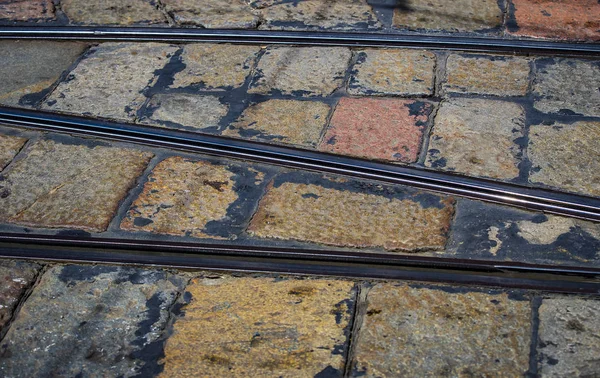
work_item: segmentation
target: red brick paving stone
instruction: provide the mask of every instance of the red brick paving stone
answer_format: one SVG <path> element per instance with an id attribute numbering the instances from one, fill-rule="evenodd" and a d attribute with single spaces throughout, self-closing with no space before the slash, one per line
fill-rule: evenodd
<path id="1" fill-rule="evenodd" d="M 166 18 L 157 8 L 153 1 L 145 0 L 103 0 L 99 1 L 79 0 L 61 0 L 61 8 L 72 23 L 94 25 L 125 25 L 166 23 Z"/>
<path id="2" fill-rule="evenodd" d="M 0 134 L 0 172 L 11 162 L 16 155 L 21 149 L 27 141 L 27 139 L 13 136 L 4 135 Z M 0 196 L 2 195 L 2 191 L 0 189 Z"/>
<path id="3" fill-rule="evenodd" d="M 41 266 L 37 264 L 18 261 L 12 261 L 4 260 L 0 262 L 0 334 L 4 327 L 10 319 L 20 299 L 25 293 L 26 289 L 32 285 Z"/>
<path id="4" fill-rule="evenodd" d="M 342 98 L 338 104 L 331 120 L 329 128 L 319 148 L 325 151 L 348 155 L 406 163 L 411 163 L 416 161 L 420 152 L 424 131 L 433 105 L 427 103 L 409 100 L 365 98 Z"/>
<path id="5" fill-rule="evenodd" d="M 52 0 L 0 0 L 0 19 L 5 19 L 13 21 L 48 21 L 55 18 L 54 11 L 54 6 Z"/>
<path id="6" fill-rule="evenodd" d="M 512 0 L 515 8 L 515 17 L 518 29 L 512 32 L 513 34 L 523 36 L 559 39 L 596 41 L 600 40 L 600 3 L 596 0 Z"/>
<path id="7" fill-rule="evenodd" d="M 251 7 L 241 0 L 204 0 L 200 2 L 196 0 L 163 0 L 162 2 L 169 13 L 178 24 L 200 26 L 206 28 L 235 29 L 242 29 L 253 28 L 257 26 L 259 19 L 257 15 L 253 14 Z"/>

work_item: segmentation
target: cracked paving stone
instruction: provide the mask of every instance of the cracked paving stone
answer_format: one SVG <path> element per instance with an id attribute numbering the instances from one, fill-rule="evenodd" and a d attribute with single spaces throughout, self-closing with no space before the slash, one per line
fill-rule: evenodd
<path id="1" fill-rule="evenodd" d="M 355 95 L 432 95 L 434 84 L 435 54 L 425 51 L 396 49 L 392 50 L 380 49 L 368 49 L 358 51 L 357 62 L 354 66 L 348 87 L 348 93 Z"/>
<path id="2" fill-rule="evenodd" d="M 251 168 L 244 168 L 214 164 L 203 161 L 194 161 L 178 157 L 170 157 L 159 163 L 153 170 L 142 192 L 132 205 L 121 225 L 122 230 L 140 231 L 181 236 L 190 236 L 200 238 L 235 238 L 235 229 L 248 219 L 242 210 L 244 204 L 250 201 L 262 191 L 260 186 L 264 178 L 264 174 Z"/>
<path id="3" fill-rule="evenodd" d="M 33 106 L 45 96 L 56 81 L 60 78 L 64 71 L 68 69 L 85 50 L 87 46 L 81 43 L 42 41 L 0 41 L 0 104 L 11 106 Z"/>
<path id="4" fill-rule="evenodd" d="M 11 162 L 27 141 L 28 140 L 24 138 L 0 134 L 0 172 Z M 0 198 L 4 195 L 2 190 L 0 190 Z"/>
<path id="5" fill-rule="evenodd" d="M 472 176 L 488 177 L 498 179 L 512 179 L 518 177 L 521 148 L 518 143 L 519 138 L 523 138 L 523 132 L 525 115 L 522 106 L 509 102 L 481 99 L 465 99 L 455 98 L 442 103 L 436 116 L 432 135 L 430 139 L 428 155 L 425 165 L 431 168 L 457 172 Z"/>
<path id="6" fill-rule="evenodd" d="M 27 155 L 14 163 L 0 175 L 0 221 L 42 227 L 61 227 L 76 228 L 99 232 L 105 230 L 117 209 L 119 203 L 141 174 L 152 156 L 151 153 L 130 149 L 107 147 L 100 145 L 94 147 L 72 144 L 63 144 L 48 140 L 42 140 L 33 144 L 23 152 Z"/>
<path id="7" fill-rule="evenodd" d="M 2 260 L 0 264 L 0 333 L 12 316 L 14 311 L 25 292 L 34 283 L 37 273 L 42 267 L 38 264 L 19 261 L 12 261 Z M 3 353 L 0 350 L 0 355 Z"/>
<path id="8" fill-rule="evenodd" d="M 264 94 L 277 93 L 307 96 L 328 96 L 341 86 L 352 54 L 349 49 L 341 47 L 274 47 L 268 49 L 260 59 L 250 87 L 247 92 Z"/>
<path id="9" fill-rule="evenodd" d="M 424 132 L 432 106 L 425 102 L 391 99 L 363 98 L 342 98 L 338 104 L 331 120 L 329 128 L 318 149 L 340 154 L 406 163 L 411 163 L 417 160 L 421 147 Z"/>
<path id="10" fill-rule="evenodd" d="M 422 29 L 467 32 L 498 28 L 502 25 L 502 21 L 503 13 L 498 4 L 498 0 L 454 0 L 451 7 L 446 0 L 410 0 L 403 1 L 404 5 L 394 8 L 393 25 L 396 28 L 416 30 Z"/>
<path id="11" fill-rule="evenodd" d="M 529 182 L 543 184 L 564 190 L 594 196 L 600 196 L 600 152 L 597 147 L 600 142 L 600 122 L 576 122 L 572 124 L 534 125 L 530 126 L 528 156 L 532 165 Z"/>
<path id="12" fill-rule="evenodd" d="M 173 333 L 166 343 L 163 376 L 195 376 L 200 372 L 207 376 L 228 376 L 241 377 L 274 376 L 281 377 L 314 376 L 341 377 L 343 373 L 348 333 L 354 308 L 355 291 L 353 282 L 337 280 L 305 279 L 243 278 L 223 277 L 216 279 L 195 279 L 186 289 L 187 303 L 182 308 L 183 316 L 175 318 Z"/>
<path id="13" fill-rule="evenodd" d="M 196 0 L 163 0 L 166 9 L 173 18 L 176 23 L 183 25 L 192 25 L 210 29 L 216 28 L 221 29 L 242 29 L 255 28 L 259 20 L 258 16 L 252 12 L 252 8 L 241 0 L 231 0 L 227 1 L 219 0 L 204 0 L 200 3 Z"/>
<path id="14" fill-rule="evenodd" d="M 55 9 L 52 0 L 12 0 L 10 1 L 4 0 L 0 2 L 0 20 L 21 21 L 50 21 L 55 19 Z"/>
<path id="15" fill-rule="evenodd" d="M 228 89 L 241 87 L 250 73 L 256 59 L 257 55 L 260 50 L 260 46 L 233 45 L 226 44 L 191 44 L 185 46 L 182 53 L 181 60 L 185 67 L 181 72 L 177 72 L 174 76 L 172 87 L 176 88 L 187 87 L 193 85 L 198 85 L 204 89 L 210 89 L 219 88 Z"/>
<path id="16" fill-rule="evenodd" d="M 540 359 L 539 371 L 543 377 L 596 377 L 600 369 L 600 332 L 598 326 L 600 322 L 600 302 L 581 298 L 569 297 L 544 298 L 539 309 L 539 334 L 538 351 Z"/>
<path id="17" fill-rule="evenodd" d="M 364 316 L 356 344 L 353 376 L 377 377 L 390 376 L 425 377 L 456 376 L 502 376 L 511 377 L 524 376 L 529 367 L 529 356 L 531 328 L 531 310 L 528 298 L 513 298 L 510 293 L 487 291 L 470 291 L 466 288 L 410 286 L 403 284 L 377 284 L 367 294 L 367 310 Z"/>
<path id="18" fill-rule="evenodd" d="M 450 197 L 442 197 L 422 192 L 399 191 L 390 197 L 385 188 L 381 194 L 369 194 L 359 182 L 342 183 L 337 189 L 334 182 L 327 180 L 317 185 L 311 183 L 277 182 L 269 186 L 267 193 L 260 201 L 259 207 L 250 224 L 248 231 L 252 236 L 290 240 L 296 240 L 345 247 L 359 247 L 384 248 L 388 250 L 416 252 L 424 250 L 439 250 L 444 248 L 453 212 L 454 199 Z"/>
<path id="19" fill-rule="evenodd" d="M 502 96 L 525 96 L 528 90 L 530 70 L 528 59 L 516 57 L 451 54 L 448 58 L 446 65 L 446 78 L 443 84 L 444 91 L 452 93 L 467 93 Z"/>
<path id="20" fill-rule="evenodd" d="M 320 102 L 288 100 L 267 100 L 267 101 L 252 105 L 245 110 L 237 121 L 224 130 L 223 135 L 270 142 L 275 142 L 312 147 L 316 147 L 322 131 L 325 127 L 330 109 L 329 105 Z"/>
<path id="21" fill-rule="evenodd" d="M 172 54 L 177 51 L 178 47 L 163 44 L 149 43 L 107 43 L 91 49 L 87 55 L 68 76 L 66 80 L 60 83 L 43 105 L 44 110 L 57 111 L 125 120 L 133 120 L 136 112 L 144 102 L 146 98 L 142 91 L 156 82 L 157 78 L 155 72 L 165 66 Z"/>
<path id="22" fill-rule="evenodd" d="M 94 25 L 125 25 L 166 23 L 166 18 L 156 6 L 153 1 L 141 0 L 105 0 L 99 1 L 77 0 L 61 0 L 60 4 L 62 10 L 72 23 Z"/>
<path id="23" fill-rule="evenodd" d="M 24 304 L 0 346 L 0 375 L 5 377 L 40 376 L 118 376 L 129 377 L 137 374 L 148 376 L 156 367 L 161 349 L 158 345 L 169 316 L 169 311 L 179 291 L 183 289 L 186 281 L 183 277 L 161 271 L 107 266 L 86 266 L 69 265 L 53 267 L 43 275 L 38 285 Z"/>
<path id="24" fill-rule="evenodd" d="M 537 72 L 536 79 L 533 86 L 534 106 L 537 110 L 548 113 L 557 113 L 563 115 L 583 114 L 589 116 L 600 116 L 600 70 L 600 61 L 586 61 L 570 59 L 557 59 L 550 58 L 536 60 Z"/>

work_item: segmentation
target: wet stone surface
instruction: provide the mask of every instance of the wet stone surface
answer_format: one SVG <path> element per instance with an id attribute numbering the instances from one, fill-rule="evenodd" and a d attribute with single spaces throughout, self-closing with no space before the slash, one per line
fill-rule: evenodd
<path id="1" fill-rule="evenodd" d="M 170 274 L 163 271 L 104 266 L 83 266 L 69 265 L 52 268 L 43 275 L 38 285 L 25 303 L 0 346 L 0 374 L 5 377 L 38 376 L 120 376 L 129 377 L 138 374 L 148 376 L 155 371 L 160 351 L 156 344 L 161 342 L 160 337 L 168 319 L 168 312 L 178 292 L 183 289 L 186 281 L 183 277 Z"/>
<path id="2" fill-rule="evenodd" d="M 227 1 L 217 0 L 204 0 L 200 3 L 195 0 L 163 0 L 162 2 L 177 24 L 200 26 L 204 28 L 233 29 L 241 29 L 254 28 L 257 26 L 259 18 L 253 13 L 251 8 L 241 0 L 231 0 Z"/>
<path id="3" fill-rule="evenodd" d="M 166 23 L 166 19 L 158 9 L 154 2 L 150 0 L 106 0 L 98 1 L 76 0 L 60 0 L 61 8 L 72 23 L 79 24 L 102 25 L 120 25 L 149 24 Z"/>
<path id="4" fill-rule="evenodd" d="M 406 163 L 411 163 L 416 161 L 420 152 L 424 131 L 428 121 L 428 117 L 432 109 L 432 105 L 425 102 L 391 99 L 355 98 L 343 98 L 337 105 L 328 130 L 319 148 L 325 151 L 347 155 Z"/>
<path id="5" fill-rule="evenodd" d="M 53 0 L 19 0 L 5 1 L 0 1 L 0 20 L 21 21 L 50 21 L 55 18 Z"/>
<path id="6" fill-rule="evenodd" d="M 0 265 L 0 333 L 3 332 L 5 327 L 13 315 L 13 313 L 25 292 L 34 282 L 37 274 L 42 266 L 37 264 L 19 261 L 1 260 Z"/>
<path id="7" fill-rule="evenodd" d="M 27 141 L 25 138 L 18 137 L 5 135 L 0 134 L 0 172 L 11 162 L 16 155 L 21 149 Z M 0 196 L 2 196 L 2 191 L 0 191 Z"/>
<path id="8" fill-rule="evenodd" d="M 531 327 L 530 305 L 526 298 L 513 298 L 508 293 L 476 291 L 452 287 L 428 287 L 388 284 L 377 284 L 367 294 L 367 308 L 356 344 L 355 357 L 352 368 L 354 376 L 378 377 L 385 376 L 497 376 L 523 376 L 528 369 Z"/>
<path id="9" fill-rule="evenodd" d="M 434 122 L 433 132 L 430 139 L 428 155 L 425 165 L 431 168 L 462 173 L 471 176 L 478 176 L 502 179 L 512 179 L 518 177 L 521 152 L 519 141 L 523 136 L 524 118 L 524 112 L 520 105 L 508 102 L 480 99 L 466 99 L 454 98 L 442 103 Z"/>
<path id="10" fill-rule="evenodd" d="M 432 95 L 434 82 L 434 73 L 436 58 L 434 53 L 424 51 L 396 49 L 392 50 L 380 49 L 369 49 L 356 52 L 358 53 L 357 62 L 354 66 L 348 87 L 348 93 L 357 95 Z"/>
<path id="11" fill-rule="evenodd" d="M 105 231 L 121 200 L 134 184 L 145 168 L 153 154 L 130 149 L 113 148 L 100 145 L 92 147 L 75 144 L 70 140 L 64 144 L 49 140 L 42 140 L 33 144 L 25 152 L 26 156 L 13 164 L 0 175 L 0 221 L 43 227 L 60 227 L 77 228 L 93 231 Z"/>
<path id="12" fill-rule="evenodd" d="M 199 371 L 208 376 L 233 376 L 237 377 L 266 376 L 288 377 L 307 376 L 341 377 L 344 366 L 351 317 L 354 310 L 354 283 L 346 281 L 307 279 L 239 278 L 226 277 L 209 279 L 196 279 L 188 286 L 184 297 L 188 303 L 182 307 L 182 316 L 175 319 L 173 333 L 166 343 L 163 376 L 195 376 Z"/>

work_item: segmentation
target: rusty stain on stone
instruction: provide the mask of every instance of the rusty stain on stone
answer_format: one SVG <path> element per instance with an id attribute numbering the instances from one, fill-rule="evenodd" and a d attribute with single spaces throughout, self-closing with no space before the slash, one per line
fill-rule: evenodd
<path id="1" fill-rule="evenodd" d="M 166 9 L 177 23 L 183 25 L 192 25 L 199 26 L 210 29 L 212 28 L 225 29 L 238 29 L 255 28 L 259 20 L 258 16 L 253 13 L 251 7 L 246 4 L 241 0 L 204 0 L 200 3 L 196 0 L 163 0 Z"/>
<path id="2" fill-rule="evenodd" d="M 0 134 L 0 172 L 11 162 L 16 155 L 21 149 L 27 141 L 27 139 L 19 137 Z M 2 196 L 2 189 L 0 189 L 0 196 Z M 0 188 L 2 188 L 2 184 L 0 184 Z"/>
<path id="3" fill-rule="evenodd" d="M 98 25 L 125 25 L 166 23 L 166 19 L 153 3 L 153 1 L 143 0 L 105 0 L 99 1 L 77 0 L 61 0 L 60 4 L 62 10 L 70 20 L 72 22 L 77 24 Z"/>

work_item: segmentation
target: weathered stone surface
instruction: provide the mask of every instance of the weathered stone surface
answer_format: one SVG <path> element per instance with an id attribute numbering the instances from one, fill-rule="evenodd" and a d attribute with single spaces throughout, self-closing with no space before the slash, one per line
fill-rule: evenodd
<path id="1" fill-rule="evenodd" d="M 442 249 L 445 244 L 452 214 L 454 200 L 424 193 L 398 193 L 394 196 L 368 193 L 361 185 L 347 187 L 335 188 L 332 182 L 326 181 L 319 185 L 288 182 L 277 182 L 270 187 L 266 195 L 261 199 L 258 211 L 254 216 L 248 230 L 252 235 L 266 238 L 289 239 L 348 247 L 382 247 L 389 250 L 419 251 L 429 249 Z"/>
<path id="2" fill-rule="evenodd" d="M 118 206 L 119 202 L 133 185 L 146 166 L 152 154 L 136 150 L 98 146 L 92 147 L 74 144 L 63 144 L 48 140 L 40 140 L 27 149 L 27 156 L 11 165 L 10 169 L 3 171 L 0 178 L 0 221 L 44 227 L 69 227 L 97 231 L 105 230 Z"/>
<path id="3" fill-rule="evenodd" d="M 199 85 L 203 88 L 211 89 L 214 88 L 236 88 L 242 86 L 246 78 L 249 74 L 253 66 L 260 48 L 256 46 L 217 44 L 191 44 L 185 46 L 181 57 L 182 61 L 185 66 L 184 70 L 175 74 L 174 78 L 173 87 L 186 87 L 192 85 Z"/>
<path id="4" fill-rule="evenodd" d="M 21 105 L 32 105 L 41 100 L 48 90 L 60 77 L 63 72 L 84 52 L 86 45 L 80 43 L 43 41 L 6 41 L 0 41 L 0 91 L 0 104 L 12 106 L 18 106 L 21 99 L 23 99 Z"/>
<path id="5" fill-rule="evenodd" d="M 252 139 L 313 147 L 318 143 L 321 133 L 325 126 L 330 109 L 329 105 L 320 102 L 288 100 L 267 100 L 267 101 L 252 105 L 243 112 L 239 119 L 224 131 L 222 135 Z"/>
<path id="6" fill-rule="evenodd" d="M 140 92 L 156 80 L 155 71 L 163 68 L 171 56 L 178 48 L 174 46 L 152 43 L 145 44 L 117 43 L 106 43 L 92 49 L 88 56 L 78 64 L 65 81 L 60 84 L 43 105 L 43 109 L 111 118 L 131 120 L 135 117 L 135 111 L 145 102 L 145 96 Z"/>
<path id="7" fill-rule="evenodd" d="M 200 3 L 195 0 L 163 0 L 167 11 L 171 14 L 174 20 L 179 24 L 200 26 L 206 28 L 237 29 L 256 28 L 259 18 L 252 11 L 250 7 L 241 0 L 231 0 L 227 1 L 217 0 L 204 0 Z"/>
<path id="8" fill-rule="evenodd" d="M 253 6 L 260 8 L 260 13 L 265 22 L 260 26 L 264 29 L 289 30 L 312 28 L 316 29 L 339 30 L 374 29 L 382 27 L 370 6 L 366 0 L 303 0 L 305 1 L 284 2 L 262 1 L 252 2 Z"/>
<path id="9" fill-rule="evenodd" d="M 342 154 L 398 162 L 411 163 L 416 161 L 420 152 L 424 132 L 432 106 L 427 103 L 415 101 L 391 99 L 359 98 L 342 98 L 336 108 L 328 130 L 319 148 L 326 151 Z"/>
<path id="10" fill-rule="evenodd" d="M 595 196 L 600 196 L 600 152 L 597 147 L 600 142 L 600 122 L 576 122 L 570 125 L 557 123 L 551 126 L 545 125 L 534 125 L 530 126 L 528 156 L 532 164 L 530 179 L 531 183 L 541 183 L 564 190 Z"/>
<path id="11" fill-rule="evenodd" d="M 21 149 L 27 141 L 27 139 L 23 138 L 5 135 L 0 134 L 0 172 L 11 162 L 16 155 Z"/>
<path id="12" fill-rule="evenodd" d="M 591 116 L 600 116 L 600 80 L 600 61 L 588 61 L 569 59 L 541 59 L 536 62 L 537 74 L 533 89 L 533 93 L 536 99 L 534 107 L 543 112 L 564 114 L 568 115 L 575 113 Z"/>
<path id="13" fill-rule="evenodd" d="M 358 95 L 432 95 L 434 84 L 435 54 L 425 51 L 396 49 L 392 50 L 380 49 L 368 49 L 359 51 L 357 61 L 354 66 L 348 87 L 348 93 Z"/>
<path id="14" fill-rule="evenodd" d="M 446 79 L 443 84 L 443 88 L 446 92 L 483 94 L 505 96 L 525 96 L 528 90 L 530 69 L 528 60 L 523 58 L 488 55 L 467 55 L 451 54 L 448 58 L 446 66 Z"/>
<path id="15" fill-rule="evenodd" d="M 125 25 L 166 23 L 166 19 L 164 16 L 150 0 L 106 0 L 98 1 L 76 0 L 61 0 L 61 8 L 72 23 L 102 25 Z"/>
<path id="16" fill-rule="evenodd" d="M 600 40 L 600 8 L 596 0 L 561 1 L 547 0 L 513 0 L 514 8 L 514 16 L 517 24 L 515 30 L 508 29 L 517 35 L 561 39 L 596 41 Z"/>
<path id="17" fill-rule="evenodd" d="M 175 320 L 173 334 L 166 343 L 163 376 L 195 376 L 200 372 L 207 376 L 238 376 L 243 377 L 274 376 L 278 377 L 317 376 L 321 373 L 329 377 L 342 377 L 347 344 L 346 336 L 354 306 L 353 282 L 332 280 L 308 280 L 260 278 L 235 278 L 225 277 L 217 279 L 198 279 L 188 286 L 186 295 L 192 298 L 182 309 L 185 315 Z"/>
<path id="18" fill-rule="evenodd" d="M 121 229 L 175 235 L 186 235 L 202 238 L 234 237 L 235 230 L 245 219 L 241 210 L 243 202 L 251 201 L 261 191 L 258 186 L 264 178 L 264 174 L 250 168 L 245 169 L 214 164 L 203 161 L 192 161 L 179 157 L 172 157 L 164 160 L 154 168 L 140 196 L 135 200 L 121 225 Z M 224 230 L 216 230 L 215 227 L 224 224 Z M 231 215 L 230 210 L 236 213 Z"/>
<path id="19" fill-rule="evenodd" d="M 157 344 L 168 319 L 168 312 L 177 294 L 185 284 L 183 277 L 172 275 L 163 271 L 103 266 L 70 266 L 56 266 L 43 275 L 38 285 L 25 303 L 0 346 L 0 375 L 6 377 L 39 376 L 90 376 L 94 377 L 119 376 L 129 377 L 134 375 L 151 376 L 160 357 L 160 348 Z"/>
<path id="20" fill-rule="evenodd" d="M 154 95 L 148 103 L 149 114 L 144 116 L 140 120 L 141 123 L 157 126 L 171 128 L 179 128 L 183 127 L 197 129 L 203 129 L 209 127 L 216 127 L 221 119 L 228 113 L 228 106 L 220 102 L 219 98 L 214 96 L 205 96 L 193 94 L 172 93 Z"/>
<path id="21" fill-rule="evenodd" d="M 500 179 L 509 179 L 516 178 L 520 172 L 518 166 L 521 152 L 516 140 L 522 137 L 525 117 L 523 109 L 519 105 L 508 102 L 479 99 L 462 99 L 456 98 L 443 103 L 436 116 L 432 135 L 430 141 L 428 155 L 425 165 L 432 168 L 453 171 L 475 176 L 483 176 Z"/>
<path id="22" fill-rule="evenodd" d="M 0 2 L 0 19 L 5 19 L 13 21 L 49 21 L 55 18 L 54 11 L 54 6 L 52 0 L 4 0 Z"/>
<path id="23" fill-rule="evenodd" d="M 600 361 L 598 357 L 600 353 L 600 331 L 598 327 L 600 320 L 600 302 L 593 300 L 571 297 L 544 298 L 539 309 L 539 317 L 540 321 L 539 330 L 538 352 L 540 356 L 540 362 L 539 371 L 543 377 L 595 377 L 600 370 Z"/>
<path id="24" fill-rule="evenodd" d="M 418 377 L 463 376 L 501 376 L 512 377 L 523 376 L 528 369 L 531 328 L 530 304 L 527 300 L 512 300 L 507 293 L 470 291 L 466 289 L 445 287 L 415 287 L 407 285 L 378 284 L 369 291 L 367 298 L 368 305 L 356 343 L 354 370 L 355 375 L 363 374 L 367 377 L 397 376 Z"/>
<path id="25" fill-rule="evenodd" d="M 249 92 L 267 94 L 274 92 L 280 92 L 284 94 L 294 94 L 318 96 L 327 96 L 333 92 L 342 85 L 344 75 L 351 57 L 351 53 L 349 49 L 341 47 L 274 47 L 268 49 L 259 61 Z"/>
<path id="26" fill-rule="evenodd" d="M 395 8 L 393 20 L 393 26 L 397 28 L 416 29 L 429 29 L 466 32 L 496 28 L 501 26 L 502 22 L 502 10 L 499 8 L 497 0 L 462 0 L 454 1 L 450 7 L 446 0 L 430 0 L 426 1 L 418 0 L 403 1 L 403 5 Z"/>
<path id="27" fill-rule="evenodd" d="M 28 287 L 32 285 L 41 266 L 37 264 L 19 261 L 1 260 L 0 265 L 0 332 L 2 332 L 4 327 L 11 318 L 16 307 L 21 298 L 25 293 Z"/>

